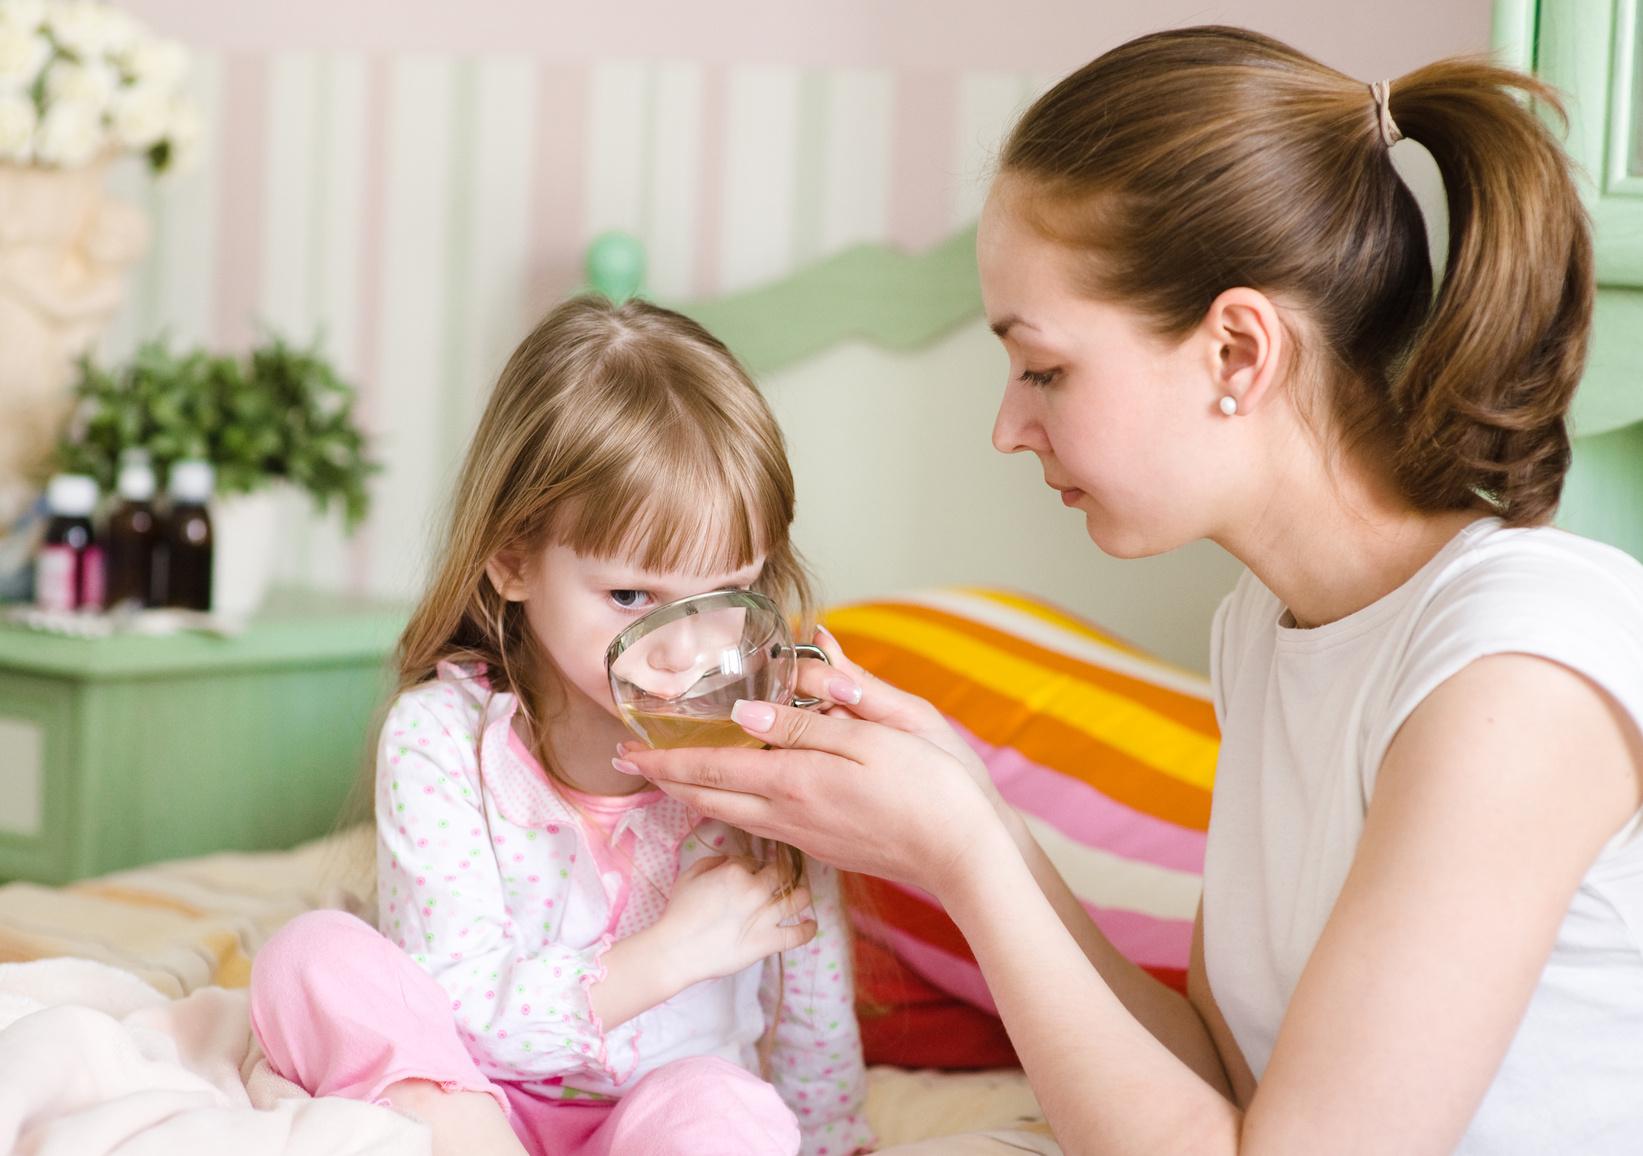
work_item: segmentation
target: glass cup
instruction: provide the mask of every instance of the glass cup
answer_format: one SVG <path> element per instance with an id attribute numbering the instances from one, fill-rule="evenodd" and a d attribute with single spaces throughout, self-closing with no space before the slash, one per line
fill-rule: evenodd
<path id="1" fill-rule="evenodd" d="M 690 746 L 761 747 L 766 744 L 744 731 L 730 716 L 734 702 L 744 699 L 809 707 L 821 700 L 793 696 L 799 656 L 828 659 L 819 646 L 793 642 L 786 620 L 769 597 L 747 590 L 723 590 L 694 595 L 654 608 L 622 631 L 608 647 L 605 660 L 613 699 L 627 725 L 653 749 Z"/>

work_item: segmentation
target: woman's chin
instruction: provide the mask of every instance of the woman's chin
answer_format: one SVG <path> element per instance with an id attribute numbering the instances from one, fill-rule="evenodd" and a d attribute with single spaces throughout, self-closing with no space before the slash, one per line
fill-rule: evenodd
<path id="1" fill-rule="evenodd" d="M 1186 543 L 1134 527 L 1118 526 L 1090 511 L 1085 511 L 1086 533 L 1095 546 L 1110 558 L 1129 560 L 1156 556 L 1168 552 Z"/>

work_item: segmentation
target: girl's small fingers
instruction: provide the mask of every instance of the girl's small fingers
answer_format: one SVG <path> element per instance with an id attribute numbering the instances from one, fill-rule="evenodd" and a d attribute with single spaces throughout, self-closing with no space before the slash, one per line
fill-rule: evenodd
<path id="1" fill-rule="evenodd" d="M 813 920 L 808 920 L 793 924 L 774 928 L 775 951 L 784 952 L 807 944 L 814 938 L 819 925 Z"/>
<path id="2" fill-rule="evenodd" d="M 811 894 L 807 887 L 801 886 L 789 891 L 778 890 L 772 894 L 771 905 L 779 910 L 784 920 L 799 915 L 812 905 Z"/>
<path id="3" fill-rule="evenodd" d="M 704 858 L 695 862 L 679 874 L 678 878 L 681 882 L 701 875 L 721 865 L 727 861 L 727 857 L 722 855 L 717 855 Z"/>

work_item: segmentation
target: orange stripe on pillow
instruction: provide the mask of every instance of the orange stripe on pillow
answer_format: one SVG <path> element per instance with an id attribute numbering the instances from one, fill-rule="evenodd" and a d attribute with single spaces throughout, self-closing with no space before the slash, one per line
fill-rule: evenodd
<path id="1" fill-rule="evenodd" d="M 1212 702 L 1176 692 L 1141 679 L 1113 671 L 1043 647 L 990 626 L 937 609 L 913 604 L 892 603 L 880 605 L 908 618 L 928 621 L 968 635 L 988 645 L 1025 659 L 1037 665 L 1113 691 L 1215 741 L 1220 739 Z"/>
<path id="2" fill-rule="evenodd" d="M 926 698 L 990 745 L 1012 747 L 1031 760 L 1085 782 L 1121 804 L 1196 831 L 1207 828 L 1210 791 L 1171 776 L 1107 744 L 1100 735 L 1064 724 L 1039 712 L 1034 705 L 996 693 L 963 678 L 922 654 L 874 637 L 841 628 L 834 632 L 851 658 L 890 683 Z"/>
<path id="3" fill-rule="evenodd" d="M 1093 737 L 1170 777 L 1207 791 L 1213 779 L 1218 740 L 1136 702 L 1126 690 L 1114 690 L 987 644 L 971 632 L 898 612 L 894 608 L 866 606 L 838 612 L 834 619 L 838 628 L 852 634 L 871 636 L 914 651 L 950 670 L 949 682 L 969 683 L 997 695 L 1006 696 L 1063 725 L 1090 733 Z"/>

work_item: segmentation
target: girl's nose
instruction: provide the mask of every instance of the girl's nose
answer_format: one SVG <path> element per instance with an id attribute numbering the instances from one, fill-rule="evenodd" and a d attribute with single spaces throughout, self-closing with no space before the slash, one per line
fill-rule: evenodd
<path id="1" fill-rule="evenodd" d="M 698 632 L 691 617 L 685 617 L 668 624 L 653 637 L 647 655 L 649 665 L 654 669 L 669 673 L 680 673 L 688 671 L 701 664 L 703 657 Z"/>

